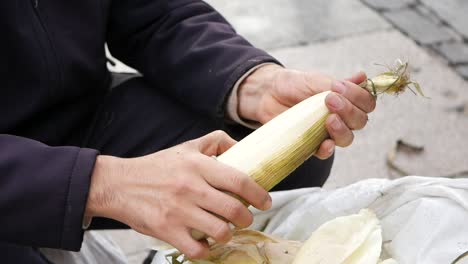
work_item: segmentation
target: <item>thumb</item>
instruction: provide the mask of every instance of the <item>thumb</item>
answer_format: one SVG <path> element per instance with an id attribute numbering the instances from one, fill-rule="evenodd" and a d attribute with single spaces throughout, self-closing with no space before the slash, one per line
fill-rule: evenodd
<path id="1" fill-rule="evenodd" d="M 358 72 L 351 77 L 346 79 L 346 80 L 356 84 L 358 85 L 362 83 L 367 80 L 367 75 L 363 72 Z"/>
<path id="2" fill-rule="evenodd" d="M 206 135 L 202 137 L 197 140 L 198 141 L 199 151 L 204 154 L 208 156 L 215 156 L 219 155 L 223 153 L 237 143 L 237 141 L 233 139 L 226 133 L 224 131 L 218 130 Z"/>

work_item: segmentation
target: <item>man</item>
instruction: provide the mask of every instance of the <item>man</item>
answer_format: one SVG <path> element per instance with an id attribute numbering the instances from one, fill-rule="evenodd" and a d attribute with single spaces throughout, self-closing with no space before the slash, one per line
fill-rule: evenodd
<path id="1" fill-rule="evenodd" d="M 0 250 L 2 261 L 18 263 L 46 263 L 45 259 L 35 248 L 46 247 L 78 251 L 82 242 L 84 224 L 92 223 L 90 228 L 122 228 L 128 226 L 140 232 L 167 241 L 192 258 L 201 258 L 207 255 L 206 242 L 192 239 L 189 232 L 196 228 L 220 242 L 230 239 L 228 225 L 221 217 L 241 227 L 250 226 L 253 217 L 242 204 L 225 193 L 231 192 L 240 196 L 259 209 L 267 209 L 272 205 L 269 195 L 245 175 L 210 158 L 223 152 L 235 143 L 222 129 L 238 140 L 255 128 L 304 99 L 324 90 L 335 91 L 326 100 L 332 114 L 326 122 L 331 139 L 324 141 L 316 155 L 279 186 L 277 190 L 322 185 L 329 174 L 334 146 L 347 146 L 352 142 L 354 129 L 362 129 L 375 105 L 373 98 L 356 84 L 367 79 L 361 72 L 343 83 L 317 73 L 307 73 L 285 69 L 272 57 L 248 43 L 211 7 L 199 0 L 50 0 L 8 0 L 0 2 L 0 20 L 2 30 L 0 75 L 4 81 L 1 87 L 0 108 L 3 114 L 0 124 L 0 226 Z M 106 69 L 105 42 L 116 57 L 140 71 L 143 76 L 129 80 L 110 90 L 110 75 Z"/>

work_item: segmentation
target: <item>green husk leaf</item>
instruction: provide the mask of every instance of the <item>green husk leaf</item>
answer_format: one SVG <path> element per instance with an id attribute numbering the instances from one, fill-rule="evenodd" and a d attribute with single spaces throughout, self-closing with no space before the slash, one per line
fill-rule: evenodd
<path id="1" fill-rule="evenodd" d="M 384 72 L 374 77 L 367 80 L 360 84 L 360 86 L 366 89 L 375 97 L 379 95 L 384 93 L 393 94 L 397 95 L 405 91 L 407 88 L 414 92 L 410 86 L 414 87 L 419 95 L 425 97 L 420 85 L 416 82 L 412 81 L 410 75 L 408 62 L 404 63 L 398 60 L 395 66 L 391 67 L 386 66 L 389 71 Z"/>

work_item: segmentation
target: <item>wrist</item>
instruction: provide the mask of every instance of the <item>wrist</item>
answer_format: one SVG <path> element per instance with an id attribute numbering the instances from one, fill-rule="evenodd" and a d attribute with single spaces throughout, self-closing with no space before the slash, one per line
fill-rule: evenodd
<path id="1" fill-rule="evenodd" d="M 266 91 L 274 86 L 274 81 L 276 74 L 284 68 L 275 64 L 268 64 L 257 69 L 253 72 L 239 85 L 238 94 L 238 107 L 237 111 L 240 117 L 247 120 L 258 121 L 257 112 L 262 97 Z"/>
<path id="2" fill-rule="evenodd" d="M 115 157 L 99 155 L 96 160 L 92 175 L 91 176 L 91 180 L 85 212 L 85 219 L 90 219 L 93 217 L 110 217 L 111 213 L 110 212 L 113 207 L 112 200 L 113 193 L 111 179 L 116 178 L 120 162 L 119 161 L 120 159 Z"/>

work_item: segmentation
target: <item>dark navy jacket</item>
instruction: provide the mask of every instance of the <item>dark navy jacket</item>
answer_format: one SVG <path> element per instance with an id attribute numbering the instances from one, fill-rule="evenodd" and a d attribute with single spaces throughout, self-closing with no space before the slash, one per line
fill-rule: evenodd
<path id="1" fill-rule="evenodd" d="M 24 245 L 78 250 L 81 245 L 83 233 L 81 226 L 93 167 L 98 151 L 81 148 L 79 141 L 109 85 L 109 74 L 106 68 L 104 45 L 107 41 L 113 55 L 140 71 L 154 86 L 200 112 L 218 118 L 223 118 L 225 99 L 236 81 L 250 68 L 261 63 L 275 60 L 264 52 L 254 48 L 234 32 L 230 25 L 215 11 L 205 3 L 195 0 L 1 0 L 0 4 L 0 114 L 0 241 L 16 243 Z"/>

